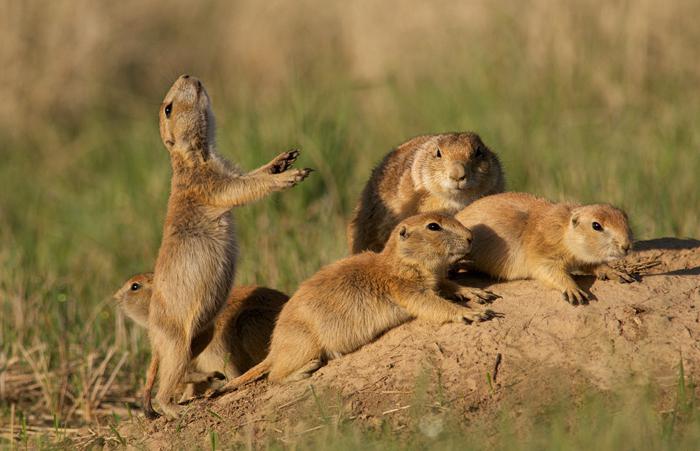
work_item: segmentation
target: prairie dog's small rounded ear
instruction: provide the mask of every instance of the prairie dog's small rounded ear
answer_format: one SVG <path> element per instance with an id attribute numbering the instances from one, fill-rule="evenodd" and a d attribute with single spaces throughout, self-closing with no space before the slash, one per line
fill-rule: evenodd
<path id="1" fill-rule="evenodd" d="M 408 231 L 406 226 L 402 226 L 399 231 L 399 235 L 401 238 L 402 239 L 407 239 L 409 235 Z"/>
<path id="2" fill-rule="evenodd" d="M 579 221 L 579 214 L 577 213 L 573 213 L 571 217 L 571 223 L 573 227 L 576 227 L 578 225 Z"/>

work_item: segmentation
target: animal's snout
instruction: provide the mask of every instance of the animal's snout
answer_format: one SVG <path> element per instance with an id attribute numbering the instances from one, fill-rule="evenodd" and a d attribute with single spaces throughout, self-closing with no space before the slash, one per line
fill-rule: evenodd
<path id="1" fill-rule="evenodd" d="M 453 164 L 449 170 L 449 175 L 451 179 L 457 181 L 461 181 L 465 180 L 467 175 L 465 167 L 461 164 Z"/>
<path id="2" fill-rule="evenodd" d="M 620 247 L 621 250 L 626 254 L 628 254 L 631 248 L 631 243 L 627 242 L 628 243 L 623 243 Z"/>

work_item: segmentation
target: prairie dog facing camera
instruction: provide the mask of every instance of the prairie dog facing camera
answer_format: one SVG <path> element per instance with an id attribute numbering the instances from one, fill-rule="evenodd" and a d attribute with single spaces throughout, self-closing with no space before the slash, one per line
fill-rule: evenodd
<path id="1" fill-rule="evenodd" d="M 634 278 L 624 272 L 612 269 L 607 263 L 626 256 L 631 248 L 632 239 L 627 217 L 622 210 L 606 204 L 581 205 L 569 203 L 555 203 L 529 194 L 508 192 L 485 197 L 474 202 L 454 216 L 474 233 L 474 243 L 470 258 L 473 268 L 500 279 L 507 280 L 531 278 L 539 281 L 561 292 L 564 300 L 574 305 L 589 303 L 589 295 L 578 287 L 571 275 L 574 271 L 594 274 L 600 279 L 615 278 L 622 282 L 633 282 Z"/>
<path id="2" fill-rule="evenodd" d="M 328 360 L 351 352 L 370 342 L 387 330 L 415 318 L 437 323 L 455 322 L 466 323 L 481 321 L 491 317 L 494 312 L 474 310 L 446 300 L 440 294 L 460 295 L 461 287 L 446 279 L 448 268 L 468 254 L 471 247 L 471 232 L 452 217 L 434 213 L 411 216 L 397 224 L 381 254 L 368 251 L 342 259 L 324 267 L 300 285 L 297 291 L 282 309 L 273 333 L 269 354 L 264 361 L 222 388 L 219 393 L 229 391 L 267 374 L 271 382 L 291 382 L 308 377 Z"/>
<path id="3" fill-rule="evenodd" d="M 503 191 L 505 182 L 500 162 L 496 154 L 487 147 L 476 133 L 460 132 L 420 136 L 409 140 L 391 151 L 374 170 L 361 195 L 347 230 L 350 253 L 355 254 L 368 249 L 380 253 L 394 227 L 402 220 L 417 213 L 436 212 L 454 214 L 473 201 L 483 196 Z"/>

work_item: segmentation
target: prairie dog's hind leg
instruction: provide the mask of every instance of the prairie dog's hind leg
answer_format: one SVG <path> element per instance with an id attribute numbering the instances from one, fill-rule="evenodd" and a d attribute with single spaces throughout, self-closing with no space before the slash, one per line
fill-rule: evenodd
<path id="1" fill-rule="evenodd" d="M 152 420 L 158 418 L 160 415 L 155 410 L 152 405 L 152 391 L 158 371 L 159 363 L 158 354 L 153 350 L 151 359 L 147 373 L 146 381 L 143 393 L 143 409 L 145 417 Z"/>
<path id="2" fill-rule="evenodd" d="M 316 371 L 323 366 L 323 362 L 319 359 L 313 359 L 303 366 L 294 372 L 287 376 L 284 380 L 285 383 L 296 382 L 310 377 Z"/>
<path id="3" fill-rule="evenodd" d="M 188 341 L 185 337 L 175 337 L 171 335 L 167 335 L 156 329 L 151 332 L 153 336 L 152 347 L 158 350 L 160 370 L 159 368 L 160 378 L 159 387 L 156 398 L 164 414 L 171 419 L 178 419 L 183 409 L 175 403 L 173 399 L 181 383 L 185 380 L 190 361 L 190 349 Z"/>
<path id="4" fill-rule="evenodd" d="M 277 326 L 280 332 L 278 336 L 273 338 L 270 354 L 271 364 L 268 379 L 272 382 L 283 382 L 302 379 L 308 376 L 322 366 L 322 350 L 318 344 L 318 340 L 306 327 L 303 323 L 283 323 Z"/>

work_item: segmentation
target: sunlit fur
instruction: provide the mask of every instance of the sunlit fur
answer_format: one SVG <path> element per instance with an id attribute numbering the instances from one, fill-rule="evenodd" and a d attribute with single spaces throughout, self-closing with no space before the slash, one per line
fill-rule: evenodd
<path id="1" fill-rule="evenodd" d="M 160 373 L 159 389 L 156 398 L 165 414 L 177 418 L 180 408 L 173 401 L 173 397 L 193 358 L 206 346 L 213 333 L 214 319 L 225 303 L 233 282 L 238 250 L 233 223 L 229 210 L 233 207 L 243 205 L 297 184 L 309 174 L 309 170 L 288 169 L 299 152 L 283 153 L 263 167 L 245 174 L 217 154 L 214 143 L 214 119 L 208 94 L 198 79 L 184 75 L 177 79 L 165 97 L 160 109 L 160 128 L 162 140 L 170 155 L 172 170 L 171 188 L 162 240 L 154 270 L 153 291 L 148 320 L 152 359 L 148 375 Z M 156 416 L 150 405 L 150 393 L 144 393 L 144 406 L 149 416 Z M 170 115 L 165 114 L 167 108 L 172 108 Z"/>
<path id="2" fill-rule="evenodd" d="M 476 133 L 464 132 L 421 136 L 411 139 L 390 152 L 373 172 L 356 207 L 347 232 L 350 251 L 356 253 L 366 250 L 381 251 L 392 229 L 402 220 L 412 215 L 427 212 L 440 212 L 451 215 L 482 196 L 503 191 L 504 179 L 500 163 L 497 157 L 481 140 Z"/>
<path id="3" fill-rule="evenodd" d="M 556 203 L 524 193 L 503 193 L 482 198 L 463 209 L 455 217 L 474 233 L 474 244 L 470 257 L 475 268 L 500 279 L 508 280 L 526 278 L 536 279 L 562 292 L 579 290 L 570 274 L 574 271 L 591 272 L 596 274 L 610 270 L 605 263 L 626 255 L 631 245 L 631 235 L 626 214 L 611 205 L 601 204 L 583 206 L 566 203 Z M 597 221 L 602 227 L 602 231 L 595 231 L 591 225 Z"/>
<path id="4" fill-rule="evenodd" d="M 234 287 L 221 313 L 217 316 L 211 341 L 193 361 L 191 366 L 197 371 L 203 373 L 221 372 L 228 380 L 236 377 L 264 359 L 268 352 L 270 339 L 275 322 L 282 307 L 289 297 L 285 294 L 273 289 L 252 285 Z M 143 328 L 148 328 L 148 315 L 151 298 L 153 273 L 142 273 L 134 276 L 127 280 L 114 296 L 120 309 L 131 319 Z"/>
<path id="5" fill-rule="evenodd" d="M 401 222 L 394 230 L 382 253 L 368 251 L 348 257 L 326 266 L 301 284 L 297 291 L 283 308 L 273 333 L 269 356 L 261 363 L 239 378 L 233 380 L 221 391 L 228 391 L 268 373 L 272 382 L 288 382 L 308 377 L 327 360 L 351 352 L 368 343 L 387 330 L 413 318 L 417 318 L 437 323 L 478 321 L 487 317 L 484 313 L 450 302 L 437 294 L 445 288 L 443 284 L 449 267 L 468 253 L 471 247 L 471 232 L 451 217 L 434 213 L 412 216 Z M 431 223 L 438 223 L 442 229 L 434 232 L 426 227 Z"/>

